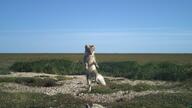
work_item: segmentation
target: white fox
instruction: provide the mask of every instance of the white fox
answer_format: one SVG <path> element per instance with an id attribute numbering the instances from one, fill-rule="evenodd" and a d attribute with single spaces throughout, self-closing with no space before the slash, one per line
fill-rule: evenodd
<path id="1" fill-rule="evenodd" d="M 103 85 L 106 86 L 106 83 L 103 76 L 102 75 L 98 73 L 97 68 L 99 68 L 99 67 L 96 61 L 95 56 L 95 46 L 93 45 L 85 45 L 84 61 L 85 66 L 86 70 L 87 83 L 89 87 L 88 90 L 90 93 L 91 89 L 91 84 L 92 80 L 94 80 L 98 83 Z"/>

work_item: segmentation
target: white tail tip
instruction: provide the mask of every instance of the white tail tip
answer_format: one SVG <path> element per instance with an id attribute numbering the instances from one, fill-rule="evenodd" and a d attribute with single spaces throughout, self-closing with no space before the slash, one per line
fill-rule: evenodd
<path id="1" fill-rule="evenodd" d="M 105 86 L 106 86 L 106 83 L 104 77 L 100 74 L 98 74 L 96 80 L 97 82 Z"/>

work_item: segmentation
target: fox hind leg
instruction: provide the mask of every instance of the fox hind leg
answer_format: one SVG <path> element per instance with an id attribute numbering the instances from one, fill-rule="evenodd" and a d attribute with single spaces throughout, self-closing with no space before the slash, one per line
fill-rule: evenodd
<path id="1" fill-rule="evenodd" d="M 87 75 L 87 82 L 88 88 L 88 92 L 91 92 L 91 80 L 89 75 Z"/>

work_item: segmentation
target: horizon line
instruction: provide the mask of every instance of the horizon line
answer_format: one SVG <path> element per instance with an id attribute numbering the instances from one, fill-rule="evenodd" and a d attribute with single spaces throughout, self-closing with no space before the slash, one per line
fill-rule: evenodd
<path id="1" fill-rule="evenodd" d="M 129 52 L 125 53 L 120 53 L 122 52 L 118 53 L 113 53 L 109 52 L 105 53 L 99 53 L 101 52 L 97 53 L 94 54 L 192 54 L 192 52 L 190 53 L 186 52 L 188 53 L 184 52 L 179 53 L 181 52 L 178 53 L 177 51 L 176 53 L 172 52 L 147 52 L 143 53 L 145 52 L 138 53 L 132 52 L 134 53 L 127 53 Z M 66 53 L 67 52 L 56 52 L 58 53 L 54 52 L 55 53 L 51 52 L 34 52 L 36 53 L 32 52 L 28 53 L 29 52 L 22 53 L 24 52 L 21 53 L 17 52 L 5 53 L 1 53 L 0 51 L 0 54 L 82 54 L 85 52 L 78 52 L 80 53 L 76 52 L 72 52 L 74 53 L 70 52 Z"/>

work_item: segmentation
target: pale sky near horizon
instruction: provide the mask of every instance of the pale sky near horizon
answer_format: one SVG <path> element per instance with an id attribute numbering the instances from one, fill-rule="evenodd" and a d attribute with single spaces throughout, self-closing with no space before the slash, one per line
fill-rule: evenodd
<path id="1" fill-rule="evenodd" d="M 80 53 L 84 52 L 84 44 L 95 44 L 97 52 L 102 53 L 192 53 L 192 0 L 0 0 L 0 53 Z"/>

